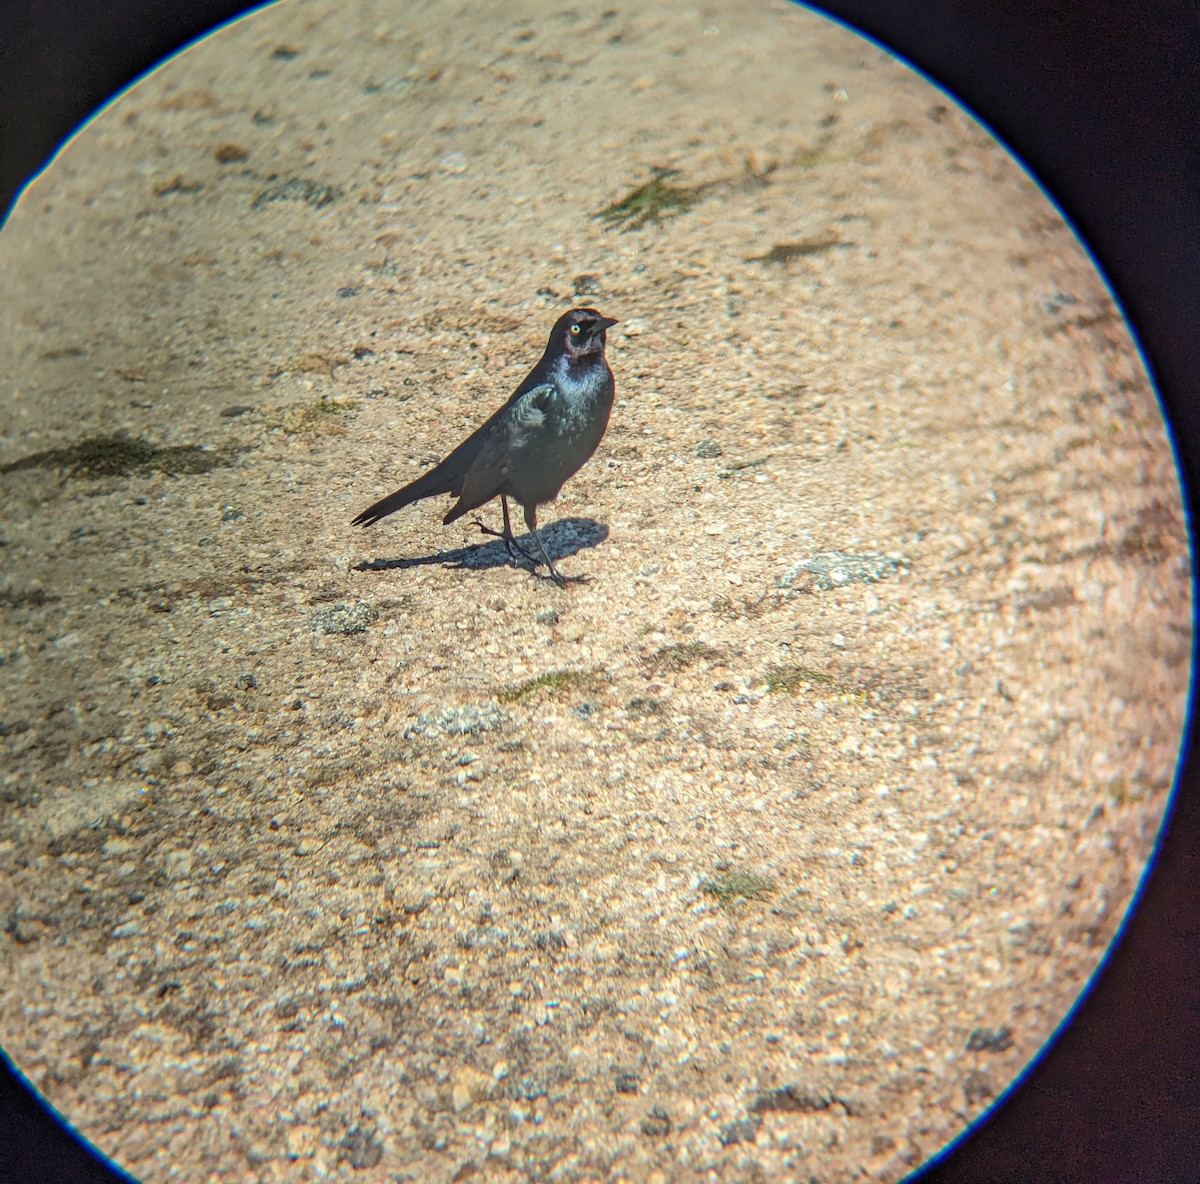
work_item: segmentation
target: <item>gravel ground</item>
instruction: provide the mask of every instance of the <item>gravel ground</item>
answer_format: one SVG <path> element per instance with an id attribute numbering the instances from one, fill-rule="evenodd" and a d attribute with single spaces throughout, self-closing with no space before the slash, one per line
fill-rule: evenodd
<path id="1" fill-rule="evenodd" d="M 1076 1001 L 1128 909 L 1166 807 L 1184 720 L 1192 630 L 1187 537 L 1171 449 L 1154 393 L 1118 309 L 1059 215 L 1001 148 L 928 84 L 842 29 L 782 4 L 581 8 L 309 1 L 271 8 L 187 52 L 100 114 L 25 197 L 0 236 L 2 655 L 0 659 L 0 1043 L 70 1121 L 143 1180 L 898 1180 L 954 1137 L 1016 1078 Z M 363 534 L 348 519 L 439 457 L 506 397 L 537 357 L 556 314 L 575 303 L 621 318 L 608 343 L 619 396 L 606 442 L 541 520 L 567 590 L 509 564 L 501 546 L 426 502 Z"/>

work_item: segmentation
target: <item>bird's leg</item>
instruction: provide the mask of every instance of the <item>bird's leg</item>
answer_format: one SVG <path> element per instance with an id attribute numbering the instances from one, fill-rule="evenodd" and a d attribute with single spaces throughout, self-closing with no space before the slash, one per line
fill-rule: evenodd
<path id="1" fill-rule="evenodd" d="M 478 519 L 474 520 L 474 524 L 486 535 L 502 539 L 510 557 L 516 559 L 518 553 L 536 567 L 536 560 L 517 543 L 511 528 L 511 523 L 506 495 L 501 494 L 503 517 L 503 530 L 498 532 L 488 527 Z"/>
<path id="2" fill-rule="evenodd" d="M 516 559 L 518 554 L 530 563 L 531 567 L 536 567 L 537 561 L 521 544 L 517 542 L 511 528 L 507 503 L 507 499 L 502 496 L 502 504 L 504 515 L 505 544 L 511 557 Z"/>
<path id="3" fill-rule="evenodd" d="M 525 508 L 524 512 L 525 522 L 533 537 L 540 553 L 547 566 L 551 579 L 560 587 L 566 587 L 566 581 L 557 571 L 544 547 L 536 526 L 536 505 L 532 505 Z"/>
<path id="4" fill-rule="evenodd" d="M 516 542 L 511 526 L 507 496 L 502 494 L 501 498 L 503 518 L 503 537 L 510 556 L 516 558 L 515 551 L 519 552 L 532 562 L 532 558 Z"/>

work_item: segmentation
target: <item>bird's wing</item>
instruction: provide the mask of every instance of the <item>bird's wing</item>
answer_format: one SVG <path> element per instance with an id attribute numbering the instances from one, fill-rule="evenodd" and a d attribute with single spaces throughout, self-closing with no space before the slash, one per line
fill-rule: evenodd
<path id="1" fill-rule="evenodd" d="M 383 498 L 356 516 L 351 525 L 368 526 L 401 508 L 419 500 L 443 494 L 462 497 L 465 476 L 474 464 L 485 442 L 496 439 L 496 432 L 502 421 L 507 423 L 515 406 L 537 390 L 544 389 L 554 395 L 554 389 L 538 380 L 546 365 L 545 358 L 526 377 L 502 407 L 496 410 L 487 420 L 434 467 L 401 489 Z M 474 508 L 489 499 L 484 498 L 466 508 Z"/>
<path id="2" fill-rule="evenodd" d="M 443 494 L 462 495 L 464 478 L 486 440 L 490 438 L 496 425 L 505 415 L 517 399 L 513 398 L 496 412 L 434 467 L 399 490 L 385 497 L 361 513 L 353 520 L 352 525 L 368 526 L 401 508 L 419 500 Z"/>
<path id="3" fill-rule="evenodd" d="M 533 387 L 505 406 L 480 432 L 482 440 L 463 478 L 460 499 L 443 521 L 448 522 L 481 505 L 502 491 L 510 471 L 521 466 L 528 447 L 544 439 L 547 418 L 552 417 L 554 406 L 562 398 L 554 386 L 543 383 Z"/>

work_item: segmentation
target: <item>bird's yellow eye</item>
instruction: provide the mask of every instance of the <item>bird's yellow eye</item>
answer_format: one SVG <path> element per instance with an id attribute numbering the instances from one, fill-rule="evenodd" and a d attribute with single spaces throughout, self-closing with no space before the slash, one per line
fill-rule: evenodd
<path id="1" fill-rule="evenodd" d="M 576 323 L 570 324 L 570 330 L 571 334 L 575 335 L 579 334 L 581 330 L 581 326 Z"/>

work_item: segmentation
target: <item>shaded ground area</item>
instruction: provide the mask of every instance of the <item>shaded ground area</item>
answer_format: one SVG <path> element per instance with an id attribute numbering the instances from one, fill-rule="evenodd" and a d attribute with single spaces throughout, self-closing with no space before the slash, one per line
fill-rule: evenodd
<path id="1" fill-rule="evenodd" d="M 1184 717 L 1191 633 L 1186 533 L 1163 421 L 1129 336 L 1087 258 L 1037 190 L 981 131 L 875 49 L 790 7 L 592 13 L 561 8 L 398 16 L 391 5 L 306 3 L 263 12 L 149 79 L 90 128 L 27 197 L 0 240 L 9 290 L 0 325 L 10 397 L 0 409 L 3 581 L 0 1041 L 46 1095 L 104 1149 L 145 1179 L 645 1179 L 898 1179 L 954 1137 L 1026 1065 L 1080 994 L 1129 903 L 1165 806 Z M 543 514 L 547 547 L 575 584 L 559 591 L 429 504 L 354 532 L 352 514 L 438 458 L 507 396 L 536 358 L 557 312 L 575 302 L 622 319 L 609 341 L 619 400 L 602 450 Z M 605 95 L 605 126 L 574 118 L 578 96 Z"/>

